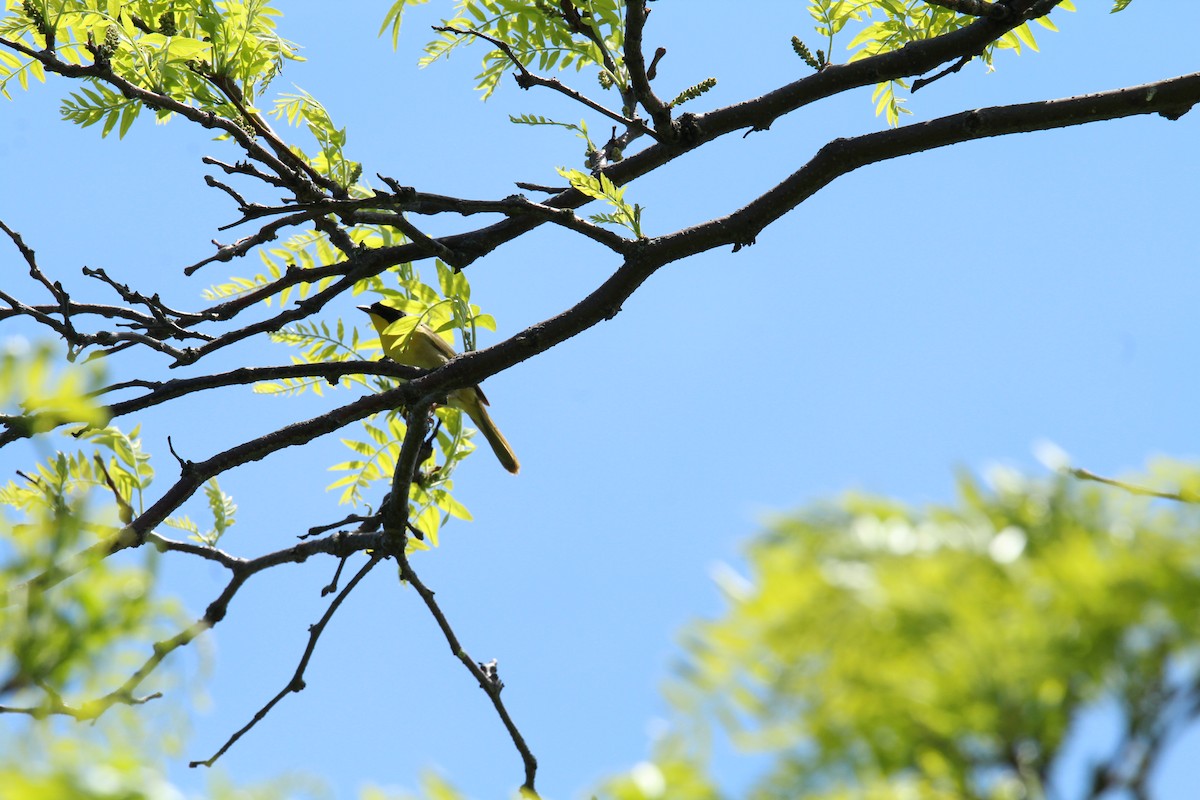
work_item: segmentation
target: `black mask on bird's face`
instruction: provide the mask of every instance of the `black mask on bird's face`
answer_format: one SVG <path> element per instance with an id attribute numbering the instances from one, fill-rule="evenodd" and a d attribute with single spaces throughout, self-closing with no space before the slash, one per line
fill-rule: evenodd
<path id="1" fill-rule="evenodd" d="M 357 308 L 369 314 L 374 314 L 390 324 L 405 316 L 405 313 L 392 307 L 388 306 L 381 302 L 376 302 L 368 306 L 358 306 Z"/>

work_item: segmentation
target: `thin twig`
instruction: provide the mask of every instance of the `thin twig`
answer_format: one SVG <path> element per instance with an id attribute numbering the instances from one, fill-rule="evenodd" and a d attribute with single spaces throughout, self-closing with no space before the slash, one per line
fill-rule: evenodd
<path id="1" fill-rule="evenodd" d="M 965 56 L 958 61 L 935 74 L 929 78 L 917 78 L 913 82 L 910 92 L 914 93 L 924 87 L 948 75 L 959 72 L 962 68 L 972 60 L 976 56 Z"/>
<path id="2" fill-rule="evenodd" d="M 277 188 L 284 189 L 291 188 L 282 179 L 257 169 L 251 164 L 247 162 L 239 162 L 235 164 L 229 164 L 211 156 L 204 156 L 200 159 L 202 163 L 218 167 L 227 174 L 236 175 L 243 175 L 254 178 Z"/>
<path id="3" fill-rule="evenodd" d="M 1080 479 L 1104 484 L 1119 488 L 1131 494 L 1170 500 L 1183 503 L 1193 504 L 1200 503 L 1200 496 L 1194 493 L 1172 492 L 1166 492 L 1132 484 L 1102 476 L 1082 468 L 1068 468 L 1066 472 L 1073 477 Z"/>
<path id="4" fill-rule="evenodd" d="M 269 143 L 276 156 L 282 161 L 291 165 L 292 169 L 306 176 L 308 180 L 329 192 L 339 196 L 345 196 L 345 189 L 313 168 L 307 161 L 298 155 L 278 136 L 267 122 L 257 113 L 247 108 L 240 88 L 231 78 L 206 73 L 205 78 L 220 91 L 246 120 L 252 125 L 257 133 Z"/>
<path id="5" fill-rule="evenodd" d="M 13 242 L 29 267 L 30 275 L 45 287 L 60 305 L 66 304 L 69 300 L 68 296 L 61 284 L 56 282 L 52 283 L 42 272 L 37 263 L 35 251 L 26 245 L 20 234 L 0 220 L 0 228 Z"/>
<path id="6" fill-rule="evenodd" d="M 488 696 L 511 738 L 523 762 L 525 777 L 522 789 L 536 797 L 535 781 L 537 768 L 537 761 L 520 731 L 512 719 L 501 697 L 502 682 L 488 676 L 476 661 L 466 652 L 438 604 L 432 591 L 426 587 L 417 575 L 403 552 L 397 552 L 397 556 L 400 566 L 402 579 L 411 584 L 423 600 L 441 630 L 453 654 L 473 676 Z"/>
<path id="7" fill-rule="evenodd" d="M 658 139 L 658 134 L 641 120 L 624 116 L 607 108 L 555 79 L 542 77 L 530 71 L 517 57 L 508 44 L 496 38 L 478 31 L 461 29 L 450 26 L 433 26 L 434 31 L 452 33 L 462 36 L 472 36 L 487 41 L 505 54 L 516 67 L 518 73 L 514 76 L 520 88 L 527 89 L 535 85 L 554 90 L 626 127 L 638 130 L 642 134 Z"/>
<path id="8" fill-rule="evenodd" d="M 656 130 L 668 137 L 671 133 L 671 122 L 670 107 L 656 95 L 650 85 L 644 58 L 642 37 L 647 15 L 645 0 L 626 0 L 626 13 L 625 62 L 629 72 L 634 95 L 651 116 Z M 656 55 L 655 64 L 660 56 Z"/>
<path id="9" fill-rule="evenodd" d="M 381 552 L 372 556 L 341 591 L 337 594 L 318 622 L 311 626 L 308 643 L 293 675 L 285 687 L 261 708 L 257 711 L 251 720 L 234 734 L 208 759 L 189 762 L 189 767 L 211 766 L 243 736 L 247 733 L 259 722 L 285 697 L 290 693 L 302 691 L 305 687 L 303 676 L 321 635 L 334 614 L 346 598 L 366 575 L 384 558 Z"/>
<path id="10" fill-rule="evenodd" d="M 77 706 L 65 703 L 59 695 L 50 693 L 49 702 L 35 706 L 12 706 L 0 705 L 0 715 L 13 714 L 28 716 L 38 720 L 53 715 L 69 717 L 81 722 L 94 720 L 114 705 L 127 705 L 132 706 L 141 705 L 162 697 L 162 692 L 156 692 L 143 696 L 125 695 L 115 692 L 100 700 L 93 701 Z"/>

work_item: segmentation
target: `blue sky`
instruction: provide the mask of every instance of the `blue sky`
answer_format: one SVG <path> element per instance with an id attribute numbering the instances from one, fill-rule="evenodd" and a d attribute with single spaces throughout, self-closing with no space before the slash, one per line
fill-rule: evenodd
<path id="1" fill-rule="evenodd" d="M 1003 463 L 1038 472 L 1034 443 L 1053 440 L 1079 465 L 1108 475 L 1139 468 L 1153 454 L 1196 457 L 1194 323 L 1200 290 L 1195 229 L 1200 183 L 1196 113 L 1172 123 L 1155 116 L 973 143 L 872 166 L 840 179 L 739 252 L 715 251 L 661 270 L 610 321 L 486 383 L 494 415 L 524 465 L 515 479 L 483 453 L 460 471 L 456 489 L 476 520 L 445 529 L 440 550 L 416 562 L 477 660 L 499 659 L 507 704 L 540 760 L 539 787 L 547 797 L 574 798 L 596 780 L 639 761 L 666 710 L 658 689 L 669 673 L 681 624 L 721 610 L 711 567 L 731 561 L 765 516 L 855 488 L 922 504 L 951 497 L 953 469 Z M 364 781 L 412 787 L 421 769 L 437 768 L 475 797 L 497 797 L 520 783 L 520 763 L 485 699 L 453 659 L 416 596 L 379 569 L 347 603 L 325 636 L 302 693 L 288 698 L 221 762 L 238 782 L 305 767 L 348 797 Z M 237 156 L 187 126 L 140 121 L 122 142 L 59 122 L 56 105 L 67 84 L 59 79 L 0 106 L 0 155 L 6 163 L 0 215 L 36 248 L 44 268 L 90 299 L 114 300 L 79 277 L 79 266 L 99 267 L 180 307 L 201 308 L 200 290 L 239 271 L 217 264 L 186 280 L 181 268 L 210 253 L 216 227 L 237 217 L 226 195 L 204 188 L 201 155 Z M 490 199 L 514 193 L 514 182 L 556 183 L 555 166 L 583 167 L 580 143 L 565 131 L 509 125 L 508 114 L 533 113 L 575 122 L 584 114 L 555 95 L 505 85 L 485 104 L 470 89 L 483 51 L 469 48 L 423 71 L 414 66 L 430 25 L 449 3 L 432 3 L 411 12 L 397 52 L 375 34 L 387 4 L 286 4 L 281 32 L 305 46 L 306 63 L 289 66 L 274 88 L 302 87 L 324 101 L 368 175 L 378 172 L 428 191 Z M 1117 17 L 1100 1 L 1056 17 L 1061 33 L 1039 32 L 1041 53 L 999 54 L 992 75 L 976 64 L 915 94 L 913 121 L 969 108 L 1099 91 L 1196 71 L 1195 46 L 1183 0 L 1140 1 Z M 732 211 L 801 165 L 828 139 L 880 129 L 866 89 L 804 109 L 760 134 L 728 137 L 629 187 L 652 236 Z M 184 759 L 205 757 L 287 681 L 321 610 L 332 563 L 315 560 L 266 574 L 242 591 L 212 638 L 217 662 Z M 762 92 L 804 73 L 788 42 L 793 33 L 820 47 L 802 2 L 755 2 L 753 15 L 707 1 L 654 4 L 646 45 L 668 47 L 657 82 L 666 95 L 713 75 L 719 86 L 694 104 L 703 111 Z M 618 266 L 609 254 L 560 230 L 541 229 L 470 267 L 474 300 L 499 320 L 498 340 L 574 304 Z M 343 517 L 326 467 L 349 456 L 334 436 L 305 449 L 241 468 L 221 481 L 240 506 L 237 527 L 222 544 L 244 556 L 287 547 L 307 527 Z M 139 418 L 164 488 L 174 475 L 164 439 L 191 460 L 346 401 L 350 395 L 284 400 L 229 389 Z M 222 572 L 168 556 L 163 581 L 199 614 L 225 581 Z M 1184 798 L 1200 739 L 1191 737 L 1172 752 L 1160 776 L 1161 798 Z M 289 354 L 263 340 L 224 352 L 202 367 L 285 363 Z M 154 376 L 165 365 L 146 358 L 114 362 L 115 377 Z M 736 786 L 753 768 L 725 755 L 720 771 Z M 476 219 L 423 221 L 434 234 L 476 227 Z M 18 468 L 37 457 L 31 448 L 7 448 L 3 464 Z M 181 784 L 198 788 L 203 776 L 177 769 Z M 11 274 L 25 274 L 12 252 L 2 257 Z M 593 77 L 563 74 L 590 92 Z M 334 312 L 356 320 L 350 298 Z M 31 281 L 11 291 L 36 298 Z"/>

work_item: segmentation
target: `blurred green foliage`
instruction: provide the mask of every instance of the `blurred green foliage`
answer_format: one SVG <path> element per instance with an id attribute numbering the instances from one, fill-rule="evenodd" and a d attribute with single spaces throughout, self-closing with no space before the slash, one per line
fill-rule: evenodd
<path id="1" fill-rule="evenodd" d="M 1060 476 L 1040 481 L 997 470 L 988 489 L 968 476 L 960 478 L 957 504 L 916 510 L 891 500 L 855 495 L 775 520 L 748 548 L 749 579 L 726 569 L 719 580 L 730 605 L 721 618 L 692 625 L 686 633 L 684 665 L 668 690 L 687 722 L 650 763 L 608 785 L 605 796 L 619 799 L 722 797 L 705 773 L 705 743 L 719 726 L 738 744 L 769 757 L 770 765 L 749 798 L 1043 798 L 1074 724 L 1101 703 L 1121 711 L 1121 742 L 1087 774 L 1071 779 L 1094 796 L 1113 786 L 1143 791 L 1150 772 L 1169 741 L 1196 715 L 1200 633 L 1195 624 L 1195 599 L 1200 596 L 1200 509 Z M 1186 489 L 1200 480 L 1197 470 L 1162 460 L 1139 483 Z"/>

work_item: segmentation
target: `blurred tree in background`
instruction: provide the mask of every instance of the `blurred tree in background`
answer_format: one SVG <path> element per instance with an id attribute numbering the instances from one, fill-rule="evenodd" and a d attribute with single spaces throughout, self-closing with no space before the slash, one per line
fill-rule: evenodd
<path id="1" fill-rule="evenodd" d="M 715 721 L 743 747 L 771 755 L 768 773 L 747 796 L 758 800 L 790 798 L 1096 798 L 1119 789 L 1129 797 L 1148 798 L 1152 770 L 1175 736 L 1200 713 L 1200 628 L 1196 626 L 1200 579 L 1200 511 L 1197 506 L 1082 482 L 1066 474 L 1040 481 L 997 469 L 988 488 L 963 475 L 957 505 L 916 510 L 884 498 L 855 496 L 779 519 L 748 546 L 749 580 L 727 570 L 720 581 L 730 606 L 724 617 L 693 626 L 686 634 L 686 664 L 669 690 L 685 720 L 680 732 L 665 741 L 658 766 L 645 765 L 609 787 L 614 798 L 724 798 L 704 776 L 704 729 Z M 1102 709 L 1120 720 L 1118 741 L 1088 764 L 1064 763 L 1068 743 Z M 1141 480 L 1148 484 L 1177 486 L 1181 500 L 1198 496 L 1200 471 L 1160 461 Z"/>

